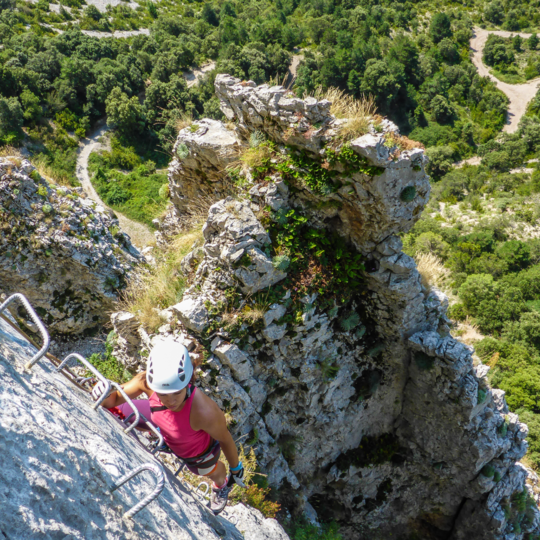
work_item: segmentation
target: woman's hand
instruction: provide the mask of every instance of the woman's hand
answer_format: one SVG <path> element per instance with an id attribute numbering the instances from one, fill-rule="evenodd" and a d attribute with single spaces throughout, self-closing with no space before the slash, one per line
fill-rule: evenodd
<path id="1" fill-rule="evenodd" d="M 98 381 L 98 382 L 94 387 L 91 394 L 94 401 L 97 401 L 102 397 L 106 390 L 107 386 L 103 381 Z M 110 388 L 109 392 L 109 396 L 113 390 L 114 389 Z"/>
<path id="2" fill-rule="evenodd" d="M 240 486 L 245 488 L 244 477 L 245 471 L 242 462 L 240 461 L 238 465 L 234 469 L 230 467 L 230 471 L 232 478 L 236 484 Z"/>

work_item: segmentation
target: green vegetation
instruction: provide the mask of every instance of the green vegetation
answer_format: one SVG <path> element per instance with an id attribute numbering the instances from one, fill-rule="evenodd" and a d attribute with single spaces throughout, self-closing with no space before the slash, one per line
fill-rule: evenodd
<path id="1" fill-rule="evenodd" d="M 530 424 L 528 459 L 534 468 L 540 468 L 540 424 L 536 415 L 540 413 L 540 295 L 540 241 L 536 236 L 540 208 L 537 197 L 540 192 L 540 170 L 534 169 L 532 174 L 509 174 L 508 169 L 522 165 L 526 160 L 540 152 L 534 133 L 540 129 L 537 116 L 524 117 L 517 133 L 503 136 L 498 142 L 491 142 L 481 147 L 482 165 L 453 170 L 433 185 L 431 200 L 422 218 L 403 239 L 405 251 L 412 255 L 431 253 L 437 257 L 450 273 L 449 284 L 457 301 L 448 312 L 453 319 L 473 323 L 486 338 L 475 344 L 477 353 L 492 368 L 489 375 L 491 384 L 504 390 L 510 408 Z M 415 358 L 419 368 L 428 369 L 431 364 L 422 358 Z M 501 438 L 507 435 L 507 425 L 503 424 L 498 431 Z M 478 394 L 479 403 L 486 399 L 486 395 L 484 390 Z"/>
<path id="2" fill-rule="evenodd" d="M 101 199 L 112 208 L 132 219 L 145 223 L 151 227 L 151 220 L 162 214 L 165 209 L 168 197 L 168 190 L 162 190 L 163 186 L 167 184 L 167 174 L 156 172 L 156 163 L 150 159 L 144 160 L 134 148 L 125 144 L 118 137 L 112 137 L 111 142 L 111 150 L 98 154 L 91 154 L 89 161 L 89 171 L 92 175 L 92 182 Z M 158 159 L 163 160 L 163 155 L 156 154 Z M 156 155 L 155 151 L 152 156 Z"/>
<path id="3" fill-rule="evenodd" d="M 483 55 L 483 60 L 486 65 L 493 67 L 493 74 L 505 82 L 512 84 L 518 84 L 523 83 L 540 75 L 540 51 L 538 51 L 538 38 L 526 40 L 517 35 L 512 38 L 506 38 L 492 34 L 488 36 Z"/>
<path id="4" fill-rule="evenodd" d="M 334 522 L 327 524 L 325 524 L 320 528 L 310 523 L 304 519 L 293 521 L 285 523 L 285 528 L 291 540 L 342 540 L 342 536 L 338 532 L 339 528 L 338 524 Z"/>
<path id="5" fill-rule="evenodd" d="M 399 441 L 395 435 L 390 433 L 377 436 L 364 436 L 357 448 L 349 450 L 339 456 L 336 462 L 337 467 L 342 471 L 348 470 L 351 465 L 358 467 L 367 467 L 373 465 L 379 465 L 391 461 L 399 450 Z"/>
<path id="6" fill-rule="evenodd" d="M 104 353 L 93 353 L 87 360 L 92 364 L 102 373 L 104 377 L 118 383 L 122 383 L 126 382 L 132 378 L 132 374 L 127 371 L 112 354 L 116 335 L 113 331 L 108 334 L 105 346 L 106 349 Z M 88 377 L 94 375 L 89 371 L 87 371 L 86 376 Z"/>

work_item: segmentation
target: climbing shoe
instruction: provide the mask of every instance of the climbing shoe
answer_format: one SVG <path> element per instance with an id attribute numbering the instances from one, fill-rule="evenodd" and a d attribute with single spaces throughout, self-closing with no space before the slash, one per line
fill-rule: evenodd
<path id="1" fill-rule="evenodd" d="M 218 514 L 223 511 L 227 504 L 229 494 L 233 487 L 226 486 L 221 488 L 212 487 L 212 494 L 210 502 L 210 507 L 214 514 Z"/>

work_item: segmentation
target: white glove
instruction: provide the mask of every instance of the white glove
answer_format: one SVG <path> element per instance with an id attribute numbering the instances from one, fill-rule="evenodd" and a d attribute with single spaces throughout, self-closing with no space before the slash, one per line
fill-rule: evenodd
<path id="1" fill-rule="evenodd" d="M 237 465 L 238 469 L 234 471 L 232 469 L 230 472 L 231 476 L 231 480 L 238 485 L 245 488 L 246 486 L 244 482 L 244 476 L 245 472 L 242 463 L 240 462 L 238 466 Z"/>
<path id="2" fill-rule="evenodd" d="M 94 401 L 98 401 L 103 394 L 104 394 L 107 389 L 107 385 L 103 382 L 99 381 L 94 387 L 91 394 Z M 110 391 L 109 394 L 110 396 Z"/>

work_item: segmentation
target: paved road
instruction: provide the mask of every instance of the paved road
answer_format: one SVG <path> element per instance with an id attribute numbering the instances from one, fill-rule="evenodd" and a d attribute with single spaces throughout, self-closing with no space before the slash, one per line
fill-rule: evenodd
<path id="1" fill-rule="evenodd" d="M 91 183 L 88 168 L 88 160 L 91 153 L 97 151 L 101 146 L 99 140 L 107 131 L 107 126 L 103 125 L 97 129 L 87 138 L 83 140 L 79 149 L 76 170 L 76 176 L 87 195 L 94 201 L 105 208 L 109 207 L 102 201 Z M 120 228 L 130 236 L 133 243 L 136 247 L 141 248 L 155 243 L 155 238 L 153 234 L 146 225 L 134 221 L 115 211 L 119 221 Z"/>
<path id="2" fill-rule="evenodd" d="M 502 130 L 511 133 L 517 130 L 519 121 L 526 111 L 528 103 L 532 100 L 536 93 L 540 82 L 540 78 L 535 79 L 524 84 L 518 84 L 514 85 L 502 82 L 494 76 L 490 74 L 489 69 L 482 61 L 482 53 L 489 34 L 499 35 L 503 37 L 509 37 L 518 34 L 524 38 L 528 38 L 532 34 L 502 31 L 490 31 L 481 29 L 476 27 L 470 45 L 473 52 L 472 60 L 480 75 L 488 77 L 494 81 L 499 89 L 508 96 L 510 101 L 509 105 L 507 123 Z"/>

